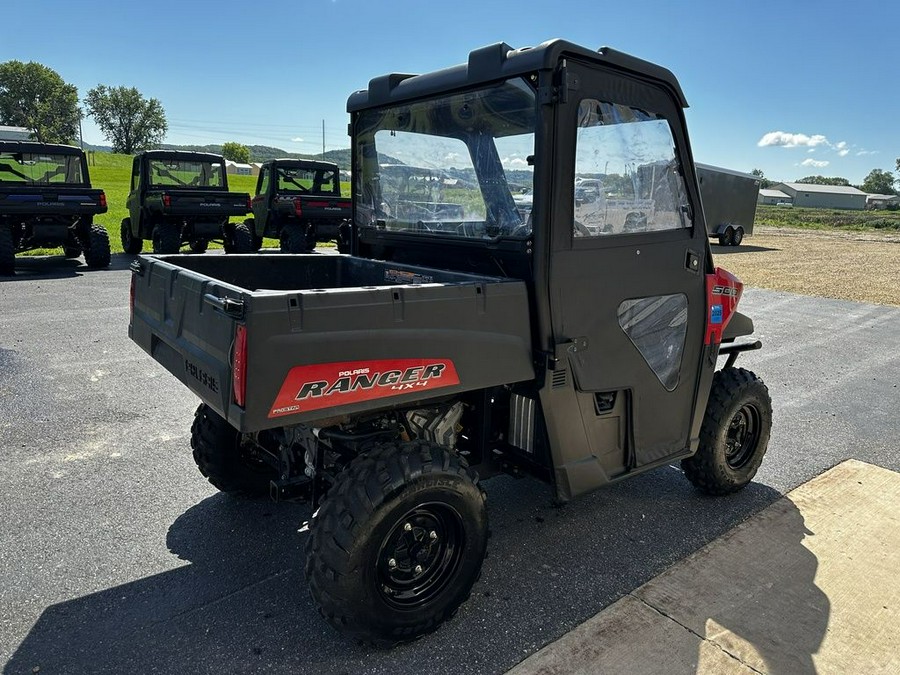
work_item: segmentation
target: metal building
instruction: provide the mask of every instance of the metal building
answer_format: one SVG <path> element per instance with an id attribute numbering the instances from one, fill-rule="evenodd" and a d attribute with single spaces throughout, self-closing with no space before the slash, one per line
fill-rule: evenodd
<path id="1" fill-rule="evenodd" d="M 769 189 L 760 189 L 758 193 L 757 203 L 767 205 L 788 204 L 792 204 L 792 198 L 787 194 L 779 190 Z"/>
<path id="2" fill-rule="evenodd" d="M 795 207 L 865 210 L 867 193 L 852 187 L 846 186 L 824 185 L 800 183 L 780 183 L 772 186 L 772 189 L 778 190 L 790 196 Z"/>

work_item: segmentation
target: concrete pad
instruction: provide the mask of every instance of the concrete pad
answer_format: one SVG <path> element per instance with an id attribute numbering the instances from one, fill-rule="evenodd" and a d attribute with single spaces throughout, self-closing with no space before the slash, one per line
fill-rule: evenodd
<path id="1" fill-rule="evenodd" d="M 900 474 L 850 459 L 803 485 L 714 542 L 679 563 L 511 670 L 515 675 L 588 672 L 669 673 L 720 672 L 803 673 L 900 673 L 900 515 Z"/>

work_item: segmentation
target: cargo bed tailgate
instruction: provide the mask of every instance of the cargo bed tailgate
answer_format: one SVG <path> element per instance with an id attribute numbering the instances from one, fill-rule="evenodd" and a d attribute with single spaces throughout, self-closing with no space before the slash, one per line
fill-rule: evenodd
<path id="1" fill-rule="evenodd" d="M 133 312 L 129 336 L 201 398 L 242 431 L 251 431 L 363 411 L 534 378 L 527 293 L 524 282 L 444 272 L 342 256 L 250 256 L 207 258 L 184 256 L 142 257 L 135 263 Z M 239 325 L 246 341 L 245 406 L 235 404 L 232 362 Z M 276 282 L 298 266 L 306 266 L 294 288 L 265 288 L 260 285 L 263 278 Z M 221 272 L 231 283 L 218 280 L 203 272 Z M 178 264 L 192 265 L 204 271 L 187 269 Z"/>

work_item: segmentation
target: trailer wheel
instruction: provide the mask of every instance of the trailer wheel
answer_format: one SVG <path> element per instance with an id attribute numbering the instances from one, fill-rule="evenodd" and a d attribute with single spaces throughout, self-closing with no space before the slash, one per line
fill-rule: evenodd
<path id="1" fill-rule="evenodd" d="M 771 398 L 763 381 L 750 371 L 740 368 L 729 368 L 716 372 L 700 433 L 699 449 L 695 455 L 681 462 L 686 476 L 700 492 L 712 495 L 723 495 L 738 491 L 749 483 L 757 472 L 768 446 L 772 421 Z"/>
<path id="2" fill-rule="evenodd" d="M 283 226 L 280 233 L 280 247 L 282 252 L 289 253 L 308 253 L 315 245 L 314 240 L 312 248 L 309 248 L 308 241 L 307 227 L 299 223 L 290 223 Z"/>
<path id="3" fill-rule="evenodd" d="M 194 459 L 200 471 L 214 487 L 223 492 L 237 495 L 254 496 L 268 495 L 270 481 L 277 478 L 277 472 L 266 463 L 254 457 L 252 448 L 242 443 L 242 435 L 206 404 L 201 404 L 195 413 L 195 418 L 191 428 L 191 444 Z"/>
<path id="4" fill-rule="evenodd" d="M 734 230 L 731 226 L 727 226 L 725 230 L 719 233 L 718 237 L 719 245 L 723 246 L 727 246 L 731 245 Z"/>
<path id="5" fill-rule="evenodd" d="M 731 240 L 731 245 L 735 246 L 739 246 L 742 242 L 744 237 L 744 231 L 743 227 L 739 226 L 734 229 Z"/>
<path id="6" fill-rule="evenodd" d="M 181 241 L 181 235 L 180 226 L 175 223 L 168 223 L 164 222 L 157 224 L 153 231 L 153 252 L 159 254 L 175 254 L 179 252 Z"/>
<path id="7" fill-rule="evenodd" d="M 13 276 L 15 273 L 15 249 L 12 231 L 10 227 L 0 225 L 0 276 Z"/>
<path id="8" fill-rule="evenodd" d="M 357 457 L 338 477 L 310 523 L 305 570 L 313 600 L 326 620 L 335 628 L 358 639 L 379 645 L 388 645 L 410 640 L 432 631 L 451 616 L 468 597 L 480 574 L 487 543 L 487 517 L 485 498 L 465 460 L 450 450 L 424 440 L 378 446 L 371 452 Z"/>
<path id="9" fill-rule="evenodd" d="M 132 232 L 130 218 L 126 218 L 122 220 L 120 234 L 122 247 L 126 254 L 136 255 L 142 252 L 143 245 L 143 239 L 134 236 Z"/>
<path id="10" fill-rule="evenodd" d="M 88 267 L 96 269 L 108 267 L 111 261 L 111 252 L 108 232 L 102 225 L 94 224 L 90 228 L 84 248 L 84 255 L 85 261 Z"/>

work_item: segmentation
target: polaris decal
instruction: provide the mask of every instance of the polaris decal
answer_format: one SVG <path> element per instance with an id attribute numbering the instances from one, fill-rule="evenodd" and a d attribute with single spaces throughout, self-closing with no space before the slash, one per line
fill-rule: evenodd
<path id="1" fill-rule="evenodd" d="M 289 372 L 268 414 L 268 418 L 340 406 L 427 390 L 432 390 L 460 384 L 459 378 L 452 361 L 445 359 L 399 359 L 330 363 L 294 367 Z"/>

